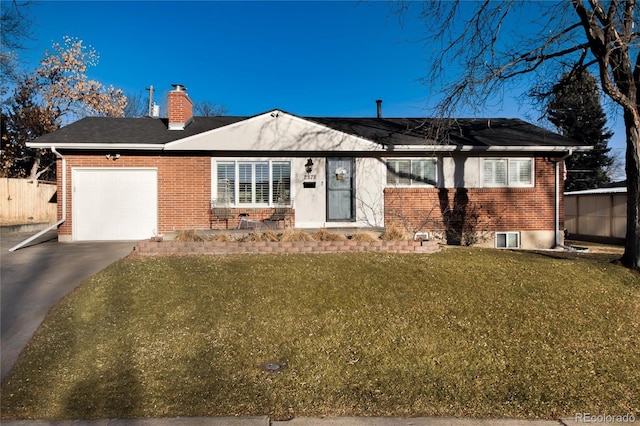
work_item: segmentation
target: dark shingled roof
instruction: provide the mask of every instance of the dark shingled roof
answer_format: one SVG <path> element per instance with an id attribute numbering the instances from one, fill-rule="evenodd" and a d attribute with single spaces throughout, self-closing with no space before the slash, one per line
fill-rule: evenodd
<path id="1" fill-rule="evenodd" d="M 440 120 L 417 118 L 354 118 L 332 117 L 300 117 L 339 131 L 392 147 L 400 145 L 424 145 L 447 144 L 461 146 L 471 146 L 479 148 L 509 146 L 514 147 L 567 147 L 583 145 L 578 142 L 518 119 L 493 118 L 489 119 L 462 119 Z M 116 118 L 94 117 L 85 118 L 62 128 L 56 132 L 42 136 L 36 142 L 40 144 L 62 144 L 85 143 L 108 144 L 164 144 L 245 120 L 251 117 L 227 116 L 217 117 L 194 117 L 193 121 L 183 130 L 168 130 L 167 119 L 137 118 Z M 435 124 L 439 124 L 440 133 L 435 142 L 433 137 Z"/>
<path id="2" fill-rule="evenodd" d="M 577 142 L 519 119 L 492 118 L 476 119 L 460 119 L 440 120 L 420 118 L 307 118 L 311 120 L 343 132 L 362 137 L 375 142 L 390 145 L 418 145 L 447 144 L 479 147 L 500 146 L 577 146 Z M 436 142 L 434 136 L 437 130 L 439 135 Z"/>
<path id="3" fill-rule="evenodd" d="M 246 119 L 247 117 L 218 116 L 220 117 L 194 117 L 193 121 L 183 130 L 168 130 L 168 119 L 156 119 L 147 117 L 141 118 L 120 118 L 98 117 L 87 117 L 62 128 L 57 131 L 38 138 L 36 142 L 56 144 L 62 143 L 143 144 L 164 144 L 218 128 Z"/>

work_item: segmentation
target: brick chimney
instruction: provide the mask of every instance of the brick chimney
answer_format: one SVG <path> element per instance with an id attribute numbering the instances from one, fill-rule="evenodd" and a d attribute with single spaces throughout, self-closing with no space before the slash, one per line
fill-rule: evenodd
<path id="1" fill-rule="evenodd" d="M 187 88 L 179 84 L 172 84 L 174 90 L 170 91 L 168 95 L 168 118 L 169 122 L 168 126 L 169 130 L 184 130 L 190 123 L 193 119 L 192 106 L 193 103 L 186 93 Z"/>

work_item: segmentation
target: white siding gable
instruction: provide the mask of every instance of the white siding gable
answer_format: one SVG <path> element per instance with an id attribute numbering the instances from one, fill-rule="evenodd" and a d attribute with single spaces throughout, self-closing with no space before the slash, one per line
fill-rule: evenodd
<path id="1" fill-rule="evenodd" d="M 220 128 L 169 143 L 165 146 L 165 150 L 200 151 L 249 151 L 278 152 L 297 151 L 320 152 L 368 152 L 384 149 L 381 145 L 359 137 L 347 134 L 281 111 L 276 110 Z"/>

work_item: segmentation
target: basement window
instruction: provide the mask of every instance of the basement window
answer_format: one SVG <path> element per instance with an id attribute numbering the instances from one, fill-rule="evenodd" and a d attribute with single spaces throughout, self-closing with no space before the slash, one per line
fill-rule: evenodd
<path id="1" fill-rule="evenodd" d="M 496 232 L 495 236 L 495 240 L 496 248 L 505 248 L 509 249 L 514 248 L 520 248 L 520 236 L 518 232 Z"/>

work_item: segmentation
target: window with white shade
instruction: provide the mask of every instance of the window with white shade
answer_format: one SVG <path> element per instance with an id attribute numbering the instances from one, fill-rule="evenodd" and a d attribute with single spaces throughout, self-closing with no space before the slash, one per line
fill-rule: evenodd
<path id="1" fill-rule="evenodd" d="M 216 161 L 214 166 L 216 179 L 216 199 L 230 205 L 249 205 L 266 206 L 289 202 L 291 191 L 291 166 L 289 161 Z"/>
<path id="2" fill-rule="evenodd" d="M 387 173 L 387 186 L 409 186 L 432 185 L 436 185 L 436 159 L 389 159 L 386 161 Z"/>
<path id="3" fill-rule="evenodd" d="M 484 158 L 483 163 L 483 183 L 485 187 L 528 187 L 533 186 L 533 159 L 529 158 L 497 159 Z"/>

